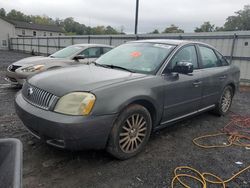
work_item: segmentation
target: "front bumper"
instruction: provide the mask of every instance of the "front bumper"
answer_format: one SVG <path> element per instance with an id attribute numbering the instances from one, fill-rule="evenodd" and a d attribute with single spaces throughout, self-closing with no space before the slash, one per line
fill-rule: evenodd
<path id="1" fill-rule="evenodd" d="M 23 83 L 24 83 L 26 79 L 25 77 L 21 77 L 15 72 L 14 72 L 7 70 L 5 80 L 10 83 L 13 84 L 18 84 L 23 85 Z"/>
<path id="2" fill-rule="evenodd" d="M 111 115 L 97 116 L 91 116 L 87 117 L 81 116 L 70 116 L 57 113 L 41 109 L 34 106 L 29 103 L 23 98 L 21 93 L 19 92 L 16 97 L 15 102 L 16 111 L 19 117 L 27 128 L 33 135 L 51 145 L 62 148 L 66 148 L 71 150 L 92 149 L 104 149 L 106 145 L 113 123 L 116 117 L 116 114 Z"/>

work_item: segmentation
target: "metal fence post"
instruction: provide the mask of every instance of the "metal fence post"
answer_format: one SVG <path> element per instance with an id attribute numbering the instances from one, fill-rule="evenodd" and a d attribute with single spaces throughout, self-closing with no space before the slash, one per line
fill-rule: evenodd
<path id="1" fill-rule="evenodd" d="M 30 43 L 31 53 L 33 50 L 33 46 L 32 42 L 33 38 L 30 38 Z"/>
<path id="2" fill-rule="evenodd" d="M 48 37 L 46 37 L 46 41 L 47 53 L 47 57 L 49 54 L 49 45 L 48 47 L 49 44 Z"/>
<path id="3" fill-rule="evenodd" d="M 10 51 L 11 49 L 12 41 L 12 37 L 11 40 L 8 33 L 8 47 Z"/>
<path id="4" fill-rule="evenodd" d="M 71 37 L 71 44 L 74 45 L 74 39 L 75 38 Z"/>
<path id="5" fill-rule="evenodd" d="M 112 36 L 110 36 L 109 44 L 111 47 L 112 43 Z"/>
<path id="6" fill-rule="evenodd" d="M 37 38 L 37 45 L 38 51 L 38 55 L 40 55 L 40 38 Z"/>
<path id="7" fill-rule="evenodd" d="M 60 50 L 60 38 L 58 36 L 58 50 Z"/>
<path id="8" fill-rule="evenodd" d="M 90 43 L 90 35 L 88 35 L 88 43 Z"/>
<path id="9" fill-rule="evenodd" d="M 19 38 L 16 38 L 17 42 L 17 51 L 19 51 Z"/>
<path id="10" fill-rule="evenodd" d="M 23 52 L 25 52 L 25 48 L 24 41 L 24 37 L 22 38 L 23 40 Z"/>
<path id="11" fill-rule="evenodd" d="M 234 33 L 232 45 L 231 51 L 230 60 L 230 62 L 229 60 L 230 64 L 232 63 L 234 51 L 236 39 L 237 39 L 237 35 L 238 34 Z"/>

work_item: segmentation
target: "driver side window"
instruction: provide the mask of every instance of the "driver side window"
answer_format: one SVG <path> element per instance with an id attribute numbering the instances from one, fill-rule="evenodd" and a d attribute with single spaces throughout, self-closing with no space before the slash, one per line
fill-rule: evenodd
<path id="1" fill-rule="evenodd" d="M 79 55 L 83 55 L 87 58 L 95 58 L 100 57 L 101 53 L 101 48 L 99 47 L 92 47 L 94 48 L 89 48 L 84 50 L 84 51 L 79 54 Z"/>
<path id="2" fill-rule="evenodd" d="M 188 46 L 183 48 L 176 53 L 176 54 L 168 64 L 167 67 L 168 70 L 172 70 L 175 65 L 179 62 L 188 62 L 193 64 L 193 68 L 195 69 L 199 68 L 198 67 L 197 55 L 195 47 L 192 45 L 193 46 Z"/>

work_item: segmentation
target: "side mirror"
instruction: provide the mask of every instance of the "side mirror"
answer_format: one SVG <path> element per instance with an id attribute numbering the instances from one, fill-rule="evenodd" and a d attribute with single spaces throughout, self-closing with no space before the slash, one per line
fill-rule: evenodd
<path id="1" fill-rule="evenodd" d="M 189 62 L 180 62 L 176 63 L 176 64 L 173 69 L 172 72 L 175 72 L 185 74 L 192 73 L 193 71 L 193 64 Z"/>
<path id="2" fill-rule="evenodd" d="M 85 59 L 87 57 L 84 55 L 77 55 L 72 59 L 76 60 Z"/>

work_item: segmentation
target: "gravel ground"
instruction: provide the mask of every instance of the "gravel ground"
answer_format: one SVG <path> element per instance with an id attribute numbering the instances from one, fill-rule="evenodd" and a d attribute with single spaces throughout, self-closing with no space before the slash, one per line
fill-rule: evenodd
<path id="1" fill-rule="evenodd" d="M 23 164 L 23 188 L 52 187 L 58 188 L 61 187 L 129 187 L 170 187 L 174 169 L 178 166 L 191 166 L 202 172 L 210 172 L 220 176 L 221 178 L 226 179 L 230 177 L 241 169 L 250 164 L 250 152 L 247 148 L 234 146 L 220 149 L 202 149 L 192 144 L 192 139 L 198 136 L 210 133 L 217 133 L 230 119 L 230 114 L 224 117 L 218 117 L 208 112 L 187 120 L 178 123 L 153 134 L 145 150 L 137 156 L 131 159 L 124 161 L 120 161 L 113 158 L 104 151 L 90 151 L 72 152 L 57 149 L 40 142 L 30 135 L 25 129 L 15 113 L 13 102 L 14 97 L 18 89 L 5 85 L 4 74 L 6 68 L 10 63 L 30 55 L 13 52 L 0 51 L 0 138 L 13 137 L 22 140 L 24 153 Z M 245 88 L 235 96 L 231 110 L 236 113 L 243 115 L 250 115 L 250 92 L 248 88 Z M 227 185 L 231 188 L 250 188 L 250 170 L 246 172 Z M 191 182 L 191 187 L 200 187 L 196 185 Z M 238 165 L 234 162 L 241 162 L 244 164 Z M 215 140 L 221 143 L 224 140 Z"/>

